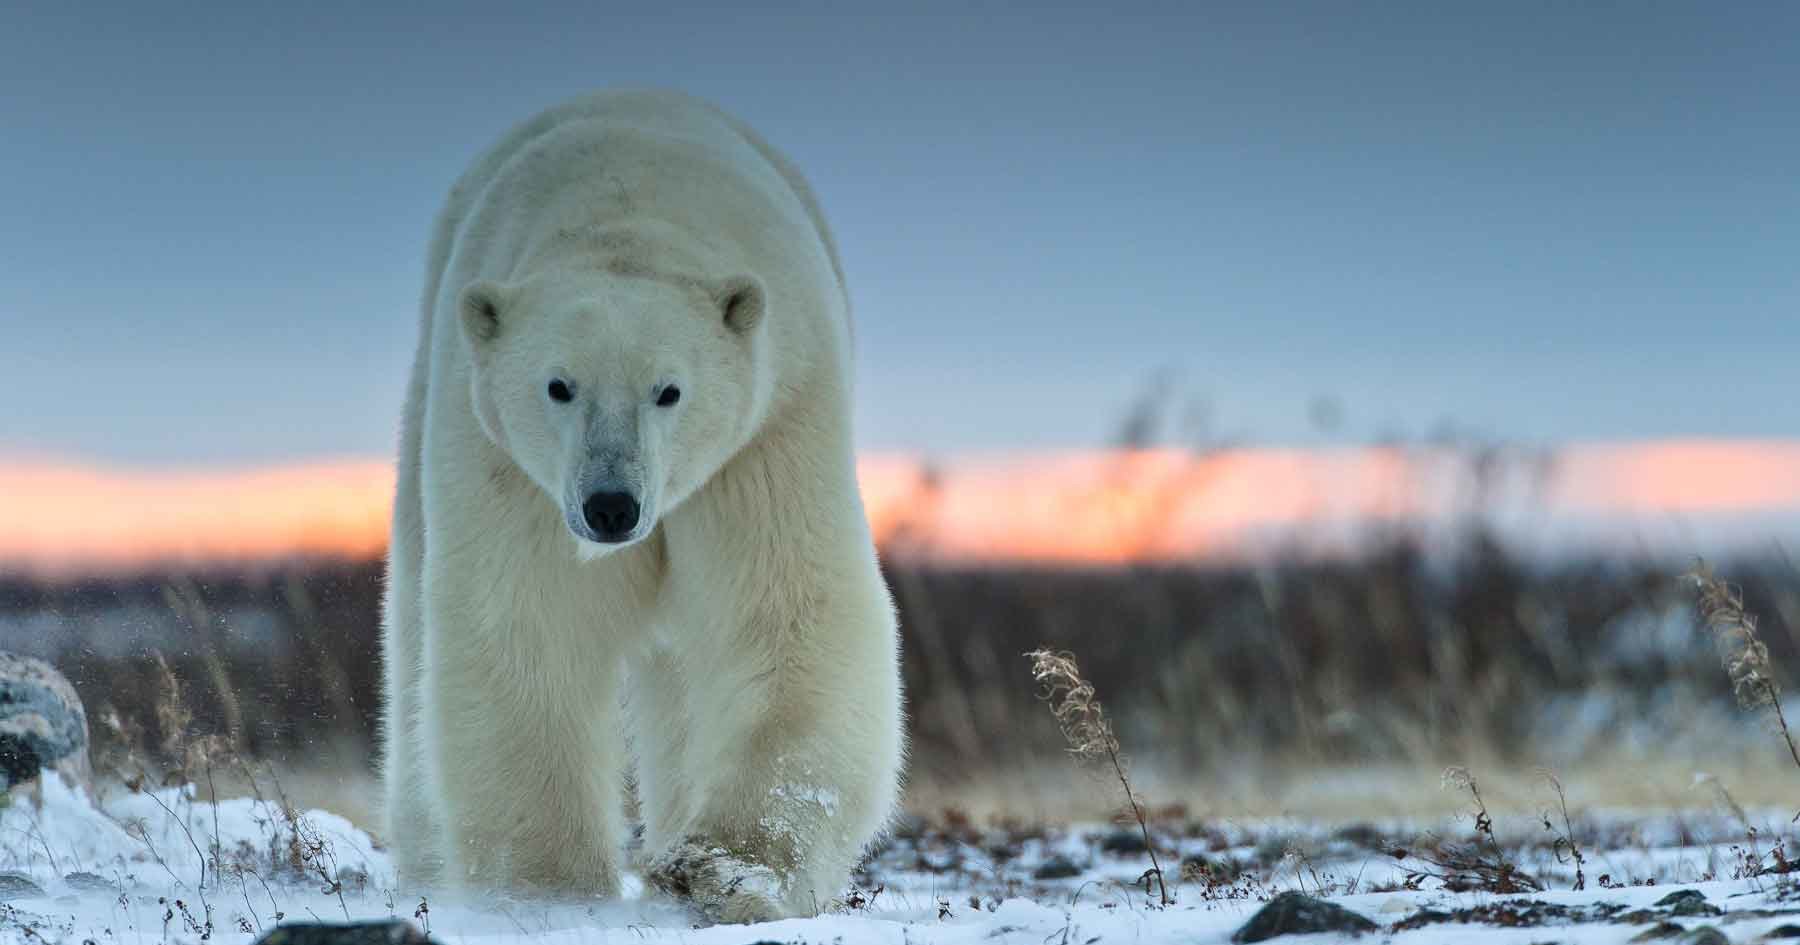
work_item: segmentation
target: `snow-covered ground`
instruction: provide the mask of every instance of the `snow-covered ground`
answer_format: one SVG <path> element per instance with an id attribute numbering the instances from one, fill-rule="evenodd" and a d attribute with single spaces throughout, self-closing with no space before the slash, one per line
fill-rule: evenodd
<path id="1" fill-rule="evenodd" d="M 856 878 L 856 892 L 813 917 L 746 927 L 695 928 L 683 907 L 649 896 L 632 880 L 624 902 L 584 905 L 422 896 L 395 879 L 389 860 L 364 831 L 328 812 L 289 815 L 273 798 L 199 801 L 193 787 L 138 792 L 113 787 L 100 804 L 48 777 L 36 802 L 16 801 L 0 813 L 0 944 L 249 942 L 279 922 L 414 918 L 442 943 L 580 942 L 783 943 L 1200 943 L 1227 942 L 1273 895 L 1290 889 L 1324 897 L 1376 923 L 1383 941 L 1501 943 L 1543 942 L 1622 943 L 1642 934 L 1714 926 L 1732 943 L 1800 934 L 1800 887 L 1780 872 L 1795 856 L 1778 838 L 1789 828 L 1784 812 L 1598 811 L 1573 819 L 1586 889 L 1574 891 L 1577 864 L 1555 832 L 1533 815 L 1496 815 L 1494 841 L 1476 836 L 1470 818 L 1424 824 L 1396 821 L 1334 825 L 1293 819 L 1162 823 L 1153 831 L 1175 904 L 1159 907 L 1140 881 L 1151 862 L 1135 827 L 1042 828 L 1015 824 L 976 825 L 952 814 L 939 823 L 903 822 L 894 839 Z M 1518 894 L 1495 893 L 1494 866 L 1515 866 L 1498 881 L 1528 888 Z M 1703 896 L 1666 898 L 1680 888 Z"/>

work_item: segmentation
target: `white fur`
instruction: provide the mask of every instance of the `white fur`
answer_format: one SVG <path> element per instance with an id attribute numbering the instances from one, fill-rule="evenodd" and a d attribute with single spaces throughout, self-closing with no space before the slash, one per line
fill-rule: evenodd
<path id="1" fill-rule="evenodd" d="M 849 310 L 836 253 L 815 201 L 797 171 L 737 120 L 673 92 L 595 94 L 549 110 L 518 126 L 461 178 L 439 220 L 430 255 L 420 345 L 406 407 L 385 616 L 387 833 L 405 880 L 564 895 L 617 894 L 628 742 L 633 752 L 652 882 L 691 899 L 709 918 L 734 921 L 810 913 L 843 891 L 849 871 L 891 811 L 903 747 L 894 614 L 878 569 L 855 479 L 850 425 Z M 598 482 L 642 492 L 642 520 L 626 544 L 602 544 L 583 532 L 581 499 Z M 544 393 L 552 374 L 573 381 L 574 401 L 555 404 Z M 678 406 L 656 407 L 654 392 L 674 381 L 683 391 Z"/>

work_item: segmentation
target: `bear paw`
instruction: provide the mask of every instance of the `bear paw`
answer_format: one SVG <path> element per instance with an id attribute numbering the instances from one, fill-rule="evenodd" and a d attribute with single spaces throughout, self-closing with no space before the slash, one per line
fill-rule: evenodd
<path id="1" fill-rule="evenodd" d="M 652 886 L 671 896 L 688 901 L 710 923 L 743 924 L 766 921 L 782 917 L 787 913 L 782 905 L 784 885 L 776 872 L 767 866 L 735 856 L 721 848 L 687 841 L 655 860 L 646 876 Z"/>

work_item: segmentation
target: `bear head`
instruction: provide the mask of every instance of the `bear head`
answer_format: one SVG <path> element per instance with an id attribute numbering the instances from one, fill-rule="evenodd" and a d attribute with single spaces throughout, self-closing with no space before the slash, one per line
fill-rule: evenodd
<path id="1" fill-rule="evenodd" d="M 594 558 L 641 540 L 653 532 L 659 519 L 702 485 L 749 440 L 759 385 L 759 349 L 766 304 L 762 282 L 748 274 L 709 278 L 655 272 L 641 265 L 568 267 L 536 272 L 512 282 L 479 280 L 462 288 L 457 305 L 461 334 L 470 357 L 473 407 L 482 430 L 556 505 L 581 557 Z"/>

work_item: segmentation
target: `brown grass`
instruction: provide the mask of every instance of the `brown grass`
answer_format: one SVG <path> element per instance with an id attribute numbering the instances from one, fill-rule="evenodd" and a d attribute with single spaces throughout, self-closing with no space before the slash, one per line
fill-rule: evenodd
<path id="1" fill-rule="evenodd" d="M 1703 803 L 1705 794 L 1689 790 L 1695 769 L 1713 772 L 1749 805 L 1785 789 L 1734 730 L 1734 684 L 1692 627 L 1695 585 L 1680 568 L 1639 560 L 1525 564 L 1476 534 L 1463 547 L 1430 553 L 1400 534 L 1356 561 L 1294 561 L 1255 568 L 1141 567 L 1085 570 L 887 566 L 902 624 L 902 666 L 909 711 L 911 796 L 980 806 L 985 795 L 1028 803 L 1047 814 L 1101 810 L 1098 798 L 1035 786 L 1028 775 L 1064 744 L 1061 730 L 1018 680 L 1016 654 L 1039 647 L 1080 652 L 1082 676 L 1107 695 L 1108 719 L 1121 743 L 1141 746 L 1133 782 L 1163 798 L 1222 813 L 1289 810 L 1403 812 L 1445 807 L 1430 785 L 1450 761 L 1480 767 L 1489 804 L 1533 808 L 1535 766 L 1553 765 L 1590 795 L 1659 804 Z M 89 706 L 99 764 L 126 742 L 143 746 L 145 766 L 181 765 L 163 745 L 170 729 L 224 737 L 244 756 L 275 765 L 304 789 L 353 814 L 357 791 L 336 791 L 333 778 L 367 779 L 379 697 L 380 563 L 322 563 L 258 573 L 181 573 L 70 582 L 0 577 L 0 647 L 48 658 L 68 674 Z M 1800 656 L 1800 576 L 1783 556 L 1729 562 L 1741 609 L 1761 616 L 1754 629 L 1771 670 Z M 157 706 L 173 677 L 190 720 L 158 719 Z M 1619 727 L 1664 727 L 1668 737 L 1623 739 Z M 1592 725 L 1569 724 L 1597 705 L 1607 713 Z M 180 588 L 181 606 L 169 605 L 168 587 Z"/>
<path id="2" fill-rule="evenodd" d="M 1800 769 L 1800 753 L 1785 717 L 1780 700 L 1780 688 L 1774 678 L 1768 647 L 1759 635 L 1755 616 L 1746 611 L 1742 591 L 1714 575 L 1710 567 L 1702 560 L 1689 575 L 1698 587 L 1701 618 L 1718 646 L 1722 661 L 1739 706 L 1746 711 L 1763 714 L 1782 739 L 1795 766 Z"/>
<path id="3" fill-rule="evenodd" d="M 1048 704 L 1063 734 L 1069 752 L 1082 761 L 1104 765 L 1118 781 L 1124 794 L 1129 811 L 1139 828 L 1153 866 L 1142 877 L 1147 893 L 1153 879 L 1160 904 L 1165 907 L 1172 904 L 1144 811 L 1133 788 L 1118 740 L 1091 683 L 1083 677 L 1073 654 L 1040 649 L 1025 654 L 1032 662 L 1031 675 L 1040 687 L 1039 697 Z"/>

